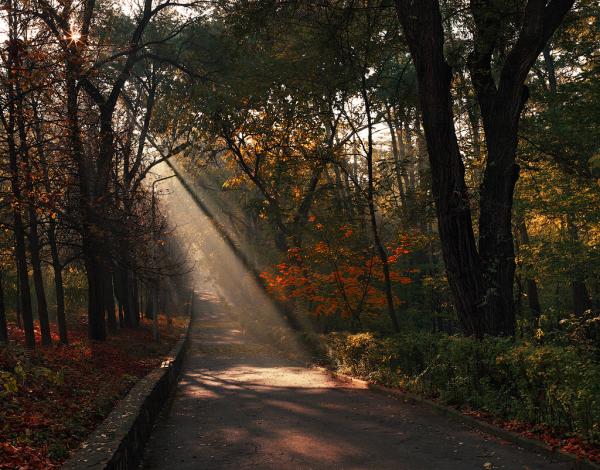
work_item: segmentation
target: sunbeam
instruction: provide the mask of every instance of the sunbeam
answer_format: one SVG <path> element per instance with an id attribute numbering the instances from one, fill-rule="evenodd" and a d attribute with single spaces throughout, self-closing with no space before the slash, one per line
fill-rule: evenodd
<path id="1" fill-rule="evenodd" d="M 260 284 L 256 273 L 238 244 L 232 241 L 223 231 L 217 228 L 214 216 L 207 214 L 207 207 L 202 208 L 197 201 L 202 201 L 203 194 L 191 194 L 192 188 L 181 181 L 182 175 L 164 181 L 162 187 L 166 190 L 162 200 L 168 221 L 174 228 L 173 236 L 188 255 L 192 268 L 193 287 L 196 291 L 216 295 L 236 315 L 252 316 L 259 314 L 261 324 L 264 329 L 270 328 L 274 331 L 280 331 L 284 341 L 277 344 L 278 348 L 285 347 L 286 352 L 298 358 L 308 358 L 307 353 L 279 310 Z M 166 163 L 161 163 L 156 170 L 156 174 L 163 178 L 174 174 L 173 169 Z"/>

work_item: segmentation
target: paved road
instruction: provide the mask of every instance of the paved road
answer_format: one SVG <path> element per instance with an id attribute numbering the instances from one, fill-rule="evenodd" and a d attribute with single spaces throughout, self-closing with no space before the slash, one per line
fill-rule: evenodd
<path id="1" fill-rule="evenodd" d="M 569 465 L 552 461 L 444 418 L 419 405 L 412 405 L 347 384 L 337 383 L 322 372 L 301 366 L 280 356 L 273 350 L 248 338 L 229 315 L 225 306 L 207 296 L 193 326 L 192 339 L 181 380 L 169 413 L 160 420 L 147 446 L 142 469 L 348 469 L 447 470 L 491 468 L 516 469 L 570 469 Z"/>

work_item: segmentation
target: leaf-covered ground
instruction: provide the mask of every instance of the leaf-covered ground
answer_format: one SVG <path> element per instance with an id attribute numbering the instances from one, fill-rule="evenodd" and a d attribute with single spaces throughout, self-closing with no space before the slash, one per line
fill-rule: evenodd
<path id="1" fill-rule="evenodd" d="M 151 324 L 144 319 L 140 328 L 133 330 L 123 329 L 103 343 L 91 343 L 87 340 L 84 322 L 70 327 L 70 344 L 66 346 L 57 345 L 58 337 L 53 331 L 55 346 L 45 348 L 40 346 L 33 352 L 26 351 L 23 347 L 22 333 L 14 324 L 10 325 L 10 337 L 19 339 L 0 350 L 0 469 L 57 469 L 69 454 L 107 415 L 119 399 L 123 397 L 136 381 L 158 365 L 182 332 L 183 322 L 176 319 L 172 328 L 168 329 L 165 322 L 161 324 L 162 340 L 159 345 L 152 341 Z"/>
<path id="2" fill-rule="evenodd" d="M 566 435 L 547 426 L 535 425 L 514 420 L 502 420 L 482 411 L 468 410 L 460 410 L 464 414 L 473 417 L 482 421 L 488 422 L 507 430 L 518 434 L 528 439 L 541 441 L 550 447 L 576 456 L 581 459 L 587 459 L 596 463 L 600 463 L 600 448 L 592 443 L 588 442 L 577 436 Z"/>

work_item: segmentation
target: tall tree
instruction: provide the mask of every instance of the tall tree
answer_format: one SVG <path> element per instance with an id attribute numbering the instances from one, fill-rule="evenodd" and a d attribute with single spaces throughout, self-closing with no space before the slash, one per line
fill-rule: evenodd
<path id="1" fill-rule="evenodd" d="M 433 189 L 442 248 L 449 282 L 460 322 L 465 332 L 480 337 L 484 335 L 513 335 L 515 327 L 513 292 L 515 265 L 511 218 L 514 188 L 519 175 L 519 168 L 516 163 L 517 133 L 522 110 L 528 98 L 528 89 L 524 84 L 531 68 L 546 44 L 574 3 L 574 0 L 528 0 L 518 17 L 519 30 L 513 39 L 507 32 L 505 17 L 511 2 L 487 0 L 470 0 L 470 9 L 474 23 L 472 51 L 468 64 L 483 122 L 487 157 L 480 195 L 479 237 L 477 246 L 472 219 L 470 197 L 465 181 L 465 170 L 456 134 L 452 104 L 452 88 L 453 72 L 444 54 L 444 28 L 439 0 L 396 0 L 397 12 L 416 68 L 422 116 L 431 166 Z M 493 60 L 499 50 L 508 51 L 500 64 Z"/>

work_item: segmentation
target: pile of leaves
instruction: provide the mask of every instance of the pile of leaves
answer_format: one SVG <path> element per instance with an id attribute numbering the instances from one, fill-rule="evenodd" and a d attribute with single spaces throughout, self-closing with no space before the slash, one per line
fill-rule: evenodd
<path id="1" fill-rule="evenodd" d="M 0 469 L 56 469 L 80 443 L 109 413 L 116 403 L 139 379 L 158 366 L 181 334 L 183 323 L 176 321 L 174 326 L 167 327 L 166 321 L 161 322 L 162 341 L 158 344 L 153 342 L 151 324 L 144 320 L 138 329 L 123 329 L 103 343 L 92 343 L 87 340 L 84 321 L 70 327 L 70 344 L 66 346 L 58 345 L 57 333 L 53 332 L 55 346 L 28 351 L 23 346 L 22 332 L 13 324 L 9 325 L 11 338 L 17 338 L 16 342 L 0 348 Z"/>

